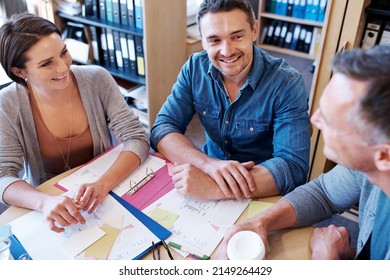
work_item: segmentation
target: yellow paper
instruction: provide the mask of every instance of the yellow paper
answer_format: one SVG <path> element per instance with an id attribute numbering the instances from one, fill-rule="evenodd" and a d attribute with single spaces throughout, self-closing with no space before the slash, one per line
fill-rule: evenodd
<path id="1" fill-rule="evenodd" d="M 178 217 L 180 215 L 164 210 L 159 208 L 155 208 L 149 215 L 151 218 L 167 229 L 170 229 Z"/>
<path id="2" fill-rule="evenodd" d="M 86 249 L 84 254 L 84 258 L 89 259 L 91 259 L 89 258 L 103 260 L 107 259 L 107 257 L 116 239 L 120 232 L 120 229 L 112 227 L 107 225 L 100 226 L 100 228 L 101 229 L 105 232 L 106 232 L 106 235 L 101 238 L 93 244 Z"/>
<path id="3" fill-rule="evenodd" d="M 275 204 L 273 203 L 258 201 L 252 201 L 249 203 L 248 214 L 248 219 L 266 210 Z M 268 242 L 267 241 L 266 248 L 267 252 L 269 253 L 271 250 Z"/>
<path id="4" fill-rule="evenodd" d="M 258 201 L 251 201 L 249 204 L 248 213 L 247 219 L 248 217 L 248 219 L 266 210 L 275 204 L 273 203 Z"/>

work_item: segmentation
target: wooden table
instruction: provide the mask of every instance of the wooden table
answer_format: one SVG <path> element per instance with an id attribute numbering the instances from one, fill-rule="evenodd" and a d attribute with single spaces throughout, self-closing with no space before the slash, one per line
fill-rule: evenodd
<path id="1" fill-rule="evenodd" d="M 295 260 L 303 260 L 310 259 L 309 238 L 312 231 L 312 227 L 301 227 L 303 228 L 288 229 L 270 233 L 268 240 L 271 250 L 269 255 L 269 259 L 278 260 L 286 260 L 290 259 Z M 0 215 L 0 225 L 4 225 L 29 212 L 30 210 L 17 207 L 10 207 Z M 60 194 L 63 192 L 54 186 L 54 184 L 63 178 L 75 171 L 77 169 L 73 169 L 59 175 L 44 183 L 38 187 L 41 191 L 51 194 Z M 260 201 L 275 203 L 281 196 L 272 197 L 257 199 Z M 246 209 L 239 218 L 237 222 L 244 222 L 247 218 L 248 209 Z M 160 248 L 161 259 L 169 259 L 162 245 Z M 183 257 L 178 254 L 172 249 L 169 251 L 171 251 L 175 259 L 183 259 Z M 143 259 L 153 259 L 152 254 L 148 253 Z M 210 259 L 215 259 L 215 250 Z"/>

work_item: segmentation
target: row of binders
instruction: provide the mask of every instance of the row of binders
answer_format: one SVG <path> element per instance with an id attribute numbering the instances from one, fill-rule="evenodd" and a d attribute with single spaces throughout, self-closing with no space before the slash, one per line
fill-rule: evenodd
<path id="1" fill-rule="evenodd" d="M 114 23 L 112 24 L 122 25 L 122 27 L 126 27 L 137 28 L 141 30 L 143 29 L 143 0 L 84 0 L 83 9 L 82 11 L 83 15 L 97 18 L 108 23 Z"/>
<path id="2" fill-rule="evenodd" d="M 262 44 L 273 45 L 282 48 L 289 49 L 309 54 L 314 57 L 317 55 L 320 42 L 321 38 L 321 33 L 322 29 L 317 27 L 307 26 L 299 24 L 294 23 L 290 23 L 277 20 L 271 20 L 268 26 L 265 26 L 263 35 Z"/>
<path id="3" fill-rule="evenodd" d="M 390 20 L 385 20 L 384 18 L 368 17 L 365 28 L 363 38 L 360 46 L 364 49 L 372 48 L 374 46 L 378 44 L 381 45 L 386 45 L 390 46 Z"/>
<path id="4" fill-rule="evenodd" d="M 119 31 L 109 28 L 104 28 L 72 22 L 67 22 L 67 27 L 63 33 L 63 37 L 67 37 L 65 41 L 70 50 L 72 44 L 78 43 L 73 54 L 71 50 L 70 51 L 75 61 L 81 63 L 92 63 L 101 65 L 106 68 L 115 71 L 133 76 L 145 76 L 145 67 L 144 50 L 143 37 Z M 87 54 L 85 59 L 77 59 L 77 55 L 81 52 L 83 45 L 87 46 Z"/>
<path id="5" fill-rule="evenodd" d="M 327 0 L 266 0 L 266 4 L 265 8 L 266 12 L 275 14 L 283 16 L 288 16 L 308 20 L 322 22 L 324 21 L 325 13 L 326 12 Z"/>

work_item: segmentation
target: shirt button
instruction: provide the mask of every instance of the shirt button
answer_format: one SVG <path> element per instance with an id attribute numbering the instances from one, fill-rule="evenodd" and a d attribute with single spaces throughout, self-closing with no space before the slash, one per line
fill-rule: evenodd
<path id="1" fill-rule="evenodd" d="M 205 116 L 207 114 L 206 111 L 204 111 L 201 113 Z"/>
<path id="2" fill-rule="evenodd" d="M 227 144 L 228 144 L 228 140 L 225 140 L 224 143 Z"/>
<path id="3" fill-rule="evenodd" d="M 228 125 L 229 123 L 228 119 L 227 121 L 226 119 L 225 124 Z"/>
<path id="4" fill-rule="evenodd" d="M 254 128 L 252 127 L 249 129 L 252 133 L 254 130 Z"/>
<path id="5" fill-rule="evenodd" d="M 228 153 L 228 158 L 231 158 L 231 153 Z"/>

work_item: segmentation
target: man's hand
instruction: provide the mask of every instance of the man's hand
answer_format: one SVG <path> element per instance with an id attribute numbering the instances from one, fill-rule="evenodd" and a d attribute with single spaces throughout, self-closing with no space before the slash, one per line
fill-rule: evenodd
<path id="1" fill-rule="evenodd" d="M 56 232 L 60 232 L 64 231 L 64 227 L 74 224 L 80 223 L 83 224 L 86 222 L 84 218 L 81 214 L 78 207 L 74 203 L 72 199 L 66 196 L 50 196 L 45 202 L 43 207 L 42 212 L 48 224 L 50 229 Z"/>
<path id="2" fill-rule="evenodd" d="M 214 180 L 208 175 L 201 170 L 191 164 L 184 164 L 178 165 L 176 164 L 170 168 L 170 173 L 174 186 L 179 194 L 190 197 L 195 199 L 206 200 L 215 200 L 222 199 L 226 198 Z"/>
<path id="3" fill-rule="evenodd" d="M 252 219 L 244 223 L 235 225 L 230 228 L 229 229 L 225 235 L 218 249 L 217 254 L 217 258 L 220 259 L 228 259 L 227 254 L 227 245 L 231 237 L 236 233 L 240 231 L 249 230 L 259 234 L 259 235 L 264 243 L 265 244 L 267 244 L 267 232 L 263 226 L 257 222 L 255 223 L 256 219 Z"/>
<path id="4" fill-rule="evenodd" d="M 235 161 L 213 160 L 204 165 L 201 169 L 207 174 L 216 182 L 223 193 L 226 197 L 230 198 L 234 197 L 239 200 L 243 198 L 250 198 L 252 193 L 256 188 L 255 182 L 253 177 L 248 171 L 254 167 L 254 163 L 253 161 L 242 163 Z"/>
<path id="5" fill-rule="evenodd" d="M 350 240 L 349 233 L 345 227 L 336 227 L 335 225 L 331 225 L 327 227 L 320 227 L 314 228 L 310 238 L 310 247 L 312 251 L 312 259 L 319 260 L 326 260 L 349 259 L 353 259 L 355 255 L 355 250 L 351 249 L 349 244 Z"/>

